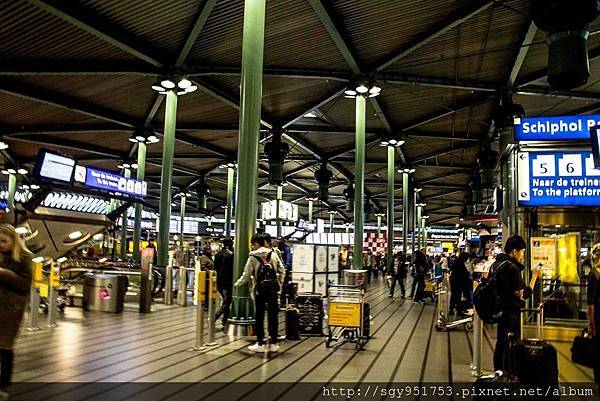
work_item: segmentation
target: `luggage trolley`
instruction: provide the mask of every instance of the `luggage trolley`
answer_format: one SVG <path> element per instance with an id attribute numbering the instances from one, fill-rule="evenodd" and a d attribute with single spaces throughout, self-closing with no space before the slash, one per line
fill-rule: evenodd
<path id="1" fill-rule="evenodd" d="M 448 310 L 450 290 L 450 285 L 447 273 L 444 273 L 442 280 L 438 281 L 435 287 L 435 291 L 437 298 L 437 304 L 439 316 L 435 326 L 436 331 L 446 331 L 452 329 L 461 327 L 466 331 L 473 331 L 473 323 L 474 319 L 472 310 L 465 316 L 461 318 L 460 317 L 455 320 L 450 320 L 446 314 Z"/>
<path id="2" fill-rule="evenodd" d="M 369 311 L 367 306 L 364 301 L 365 291 L 362 285 L 333 285 L 328 287 L 328 333 L 326 339 L 326 347 L 329 348 L 332 342 L 338 342 L 342 337 L 344 342 L 351 342 L 355 343 L 355 348 L 360 349 L 367 343 L 370 337 L 369 316 Z"/>

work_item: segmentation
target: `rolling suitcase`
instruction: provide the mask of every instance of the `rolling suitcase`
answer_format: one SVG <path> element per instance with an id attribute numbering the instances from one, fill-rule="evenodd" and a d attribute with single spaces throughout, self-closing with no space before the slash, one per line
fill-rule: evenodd
<path id="1" fill-rule="evenodd" d="M 285 315 L 286 321 L 286 340 L 300 340 L 300 329 L 299 312 L 297 308 L 290 306 L 287 307 Z"/>
<path id="2" fill-rule="evenodd" d="M 520 383 L 523 388 L 542 388 L 545 394 L 546 389 L 550 388 L 549 395 L 552 395 L 554 389 L 558 388 L 558 361 L 557 352 L 554 346 L 543 340 L 543 309 L 522 309 L 521 314 L 521 339 L 511 339 L 509 342 L 509 355 L 510 373 L 517 377 Z M 537 313 L 537 338 L 531 339 L 524 339 L 523 325 L 524 321 L 523 316 L 524 313 Z M 557 399 L 550 396 L 541 398 L 526 398 L 529 399 L 541 399 L 548 400 Z"/>
<path id="3" fill-rule="evenodd" d="M 519 382 L 516 377 L 512 376 L 510 373 L 501 371 L 496 371 L 493 375 L 483 376 L 477 379 L 474 384 L 474 392 L 473 401 L 494 401 L 515 400 L 519 398 L 512 395 L 506 396 L 503 389 L 509 389 L 509 394 L 516 394 L 519 389 Z"/>

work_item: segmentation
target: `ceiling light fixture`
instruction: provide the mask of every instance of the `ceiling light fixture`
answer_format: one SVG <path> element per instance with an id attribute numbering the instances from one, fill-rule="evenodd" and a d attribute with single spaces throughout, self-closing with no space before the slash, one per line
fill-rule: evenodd
<path id="1" fill-rule="evenodd" d="M 360 79 L 356 84 L 355 88 L 346 89 L 344 92 L 344 97 L 349 98 L 356 98 L 357 96 L 372 97 L 378 96 L 381 92 L 381 87 L 375 85 L 367 79 Z"/>
<path id="2" fill-rule="evenodd" d="M 199 88 L 195 84 L 186 77 L 181 77 L 177 76 L 175 77 L 163 78 L 156 82 L 151 86 L 153 90 L 157 91 L 160 94 L 165 94 L 170 91 L 174 91 L 178 95 L 184 95 L 195 91 Z"/>
<path id="3" fill-rule="evenodd" d="M 403 139 L 391 138 L 385 138 L 380 141 L 380 146 L 385 146 L 398 147 L 402 146 L 405 142 Z"/>

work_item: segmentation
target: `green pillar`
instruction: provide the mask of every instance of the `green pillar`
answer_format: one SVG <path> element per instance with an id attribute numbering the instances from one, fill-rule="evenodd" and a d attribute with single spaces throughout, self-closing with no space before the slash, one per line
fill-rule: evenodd
<path id="1" fill-rule="evenodd" d="M 177 105 L 177 96 L 175 92 L 171 90 L 167 92 L 166 98 L 162 164 L 160 202 L 159 209 L 159 222 L 158 251 L 157 266 L 166 266 L 168 262 L 169 238 L 169 234 L 172 197 L 171 193 L 174 151 Z"/>
<path id="2" fill-rule="evenodd" d="M 122 214 L 121 218 L 122 222 L 121 231 L 121 251 L 120 253 L 121 259 L 126 259 L 127 255 L 127 240 L 128 218 L 128 209 L 125 209 Z M 126 179 L 131 177 L 131 170 L 128 168 L 123 168 L 123 175 Z"/>
<path id="3" fill-rule="evenodd" d="M 378 236 L 381 232 L 382 215 L 381 217 L 381 215 L 377 214 L 377 230 Z"/>
<path id="4" fill-rule="evenodd" d="M 250 240 L 256 226 L 256 204 L 258 157 L 262 91 L 262 77 L 264 49 L 265 10 L 266 0 L 245 0 L 244 11 L 240 99 L 240 128 L 238 144 L 238 179 L 236 204 L 240 206 L 236 212 L 236 223 L 235 238 L 236 250 L 234 254 L 234 280 L 241 276 L 250 250 Z M 246 325 L 254 323 L 254 316 L 253 303 L 249 295 L 249 285 L 234 288 L 230 322 L 235 325 Z"/>
<path id="5" fill-rule="evenodd" d="M 418 206 L 417 209 L 417 241 L 418 249 L 419 251 L 422 247 L 421 225 L 422 221 L 421 214 L 422 216 L 422 206 Z"/>
<path id="6" fill-rule="evenodd" d="M 364 180 L 365 158 L 366 98 L 359 95 L 356 98 L 356 124 L 355 179 L 355 199 L 354 222 L 355 226 L 354 251 L 354 269 L 359 270 L 363 270 L 363 242 L 364 220 Z"/>
<path id="7" fill-rule="evenodd" d="M 412 229 L 412 260 L 414 263 L 414 256 L 416 249 L 416 236 L 418 223 L 417 222 L 416 215 L 417 193 L 415 190 L 414 194 L 412 207 L 410 211 L 412 214 L 412 218 L 413 222 Z"/>
<path id="8" fill-rule="evenodd" d="M 140 260 L 141 258 L 140 250 L 141 232 L 141 225 L 143 206 L 141 203 L 136 203 L 135 210 L 134 224 L 133 241 L 133 260 Z M 136 178 L 143 181 L 145 178 L 146 145 L 144 142 L 139 142 L 137 152 L 137 165 L 138 165 Z"/>
<path id="9" fill-rule="evenodd" d="M 308 223 L 312 223 L 313 217 L 313 200 L 309 200 L 308 203 Z"/>
<path id="10" fill-rule="evenodd" d="M 227 179 L 227 206 L 225 218 L 225 236 L 230 238 L 231 234 L 231 226 L 233 210 L 233 199 L 234 183 L 235 173 L 234 168 L 228 167 L 227 174 L 228 172 Z"/>
<path id="11" fill-rule="evenodd" d="M 180 245 L 179 243 L 181 253 L 183 256 L 184 240 L 184 222 L 185 218 L 186 202 L 187 196 L 183 193 L 181 193 L 180 198 Z"/>
<path id="12" fill-rule="evenodd" d="M 277 189 L 276 211 L 276 217 L 277 233 L 277 237 L 281 237 L 282 235 L 282 224 L 280 216 L 280 203 L 282 199 L 283 193 L 283 186 L 278 186 Z"/>
<path id="13" fill-rule="evenodd" d="M 16 174 L 9 174 L 8 176 L 8 180 L 7 201 L 7 205 L 8 209 L 12 211 L 14 208 L 15 202 L 15 198 L 17 183 L 17 179 Z"/>
<path id="14" fill-rule="evenodd" d="M 427 247 L 427 230 L 426 232 L 427 219 L 426 219 L 422 217 L 422 221 L 421 225 L 422 233 L 421 237 L 423 242 L 422 247 L 425 248 Z"/>
<path id="15" fill-rule="evenodd" d="M 387 148 L 388 154 L 387 163 L 387 257 L 387 270 L 390 271 L 393 266 L 393 259 L 392 259 L 394 243 L 394 232 L 395 210 L 395 167 L 395 147 L 389 145 Z M 406 250 L 404 254 L 406 255 Z"/>
<path id="16" fill-rule="evenodd" d="M 406 256 L 408 248 L 408 235 L 409 213 L 409 174 L 405 172 L 402 173 L 403 182 L 402 187 L 402 191 L 403 195 L 402 212 L 403 220 L 402 218 L 403 232 L 403 252 Z"/>

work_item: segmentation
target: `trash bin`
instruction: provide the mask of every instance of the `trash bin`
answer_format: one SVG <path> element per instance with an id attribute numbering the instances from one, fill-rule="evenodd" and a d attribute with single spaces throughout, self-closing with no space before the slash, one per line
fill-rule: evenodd
<path id="1" fill-rule="evenodd" d="M 344 284 L 353 286 L 360 285 L 364 286 L 366 289 L 366 284 L 367 270 L 344 270 Z"/>
<path id="2" fill-rule="evenodd" d="M 127 277 L 123 275 L 99 274 L 93 274 L 87 276 L 84 283 L 83 300 L 83 309 L 87 311 L 99 311 L 117 313 L 122 313 L 124 306 L 124 300 L 127 287 Z"/>

